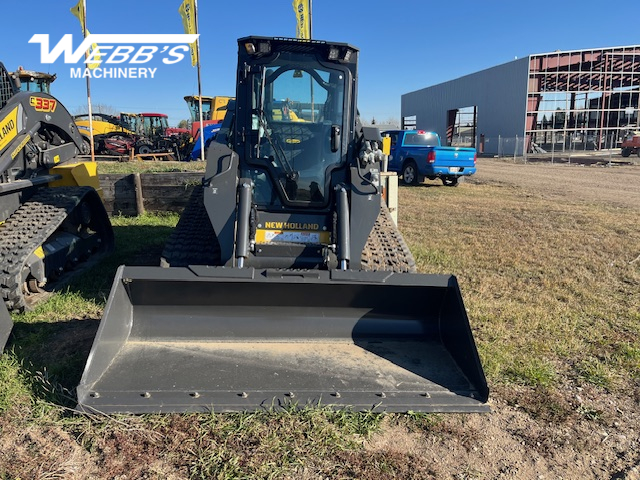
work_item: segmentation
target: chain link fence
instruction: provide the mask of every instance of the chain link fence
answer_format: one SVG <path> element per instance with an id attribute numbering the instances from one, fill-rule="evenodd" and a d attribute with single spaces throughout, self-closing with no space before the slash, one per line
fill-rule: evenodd
<path id="1" fill-rule="evenodd" d="M 495 137 L 484 137 L 484 146 L 483 151 L 488 154 L 492 154 L 501 157 L 513 156 L 512 157 L 524 156 L 525 144 L 525 138 L 516 136 L 514 137 L 508 137 L 499 136 Z"/>
<path id="2" fill-rule="evenodd" d="M 554 163 L 611 163 L 617 161 L 631 163 L 636 163 L 635 159 L 631 162 L 621 156 L 619 145 L 614 136 L 603 137 L 602 142 L 598 145 L 593 138 L 579 135 L 568 135 L 552 133 L 544 144 L 540 145 L 533 142 L 527 147 L 527 138 L 518 136 L 512 137 L 501 136 L 484 138 L 484 145 L 479 145 L 479 151 L 486 156 L 492 156 L 500 158 L 512 158 L 516 161 L 540 161 Z"/>

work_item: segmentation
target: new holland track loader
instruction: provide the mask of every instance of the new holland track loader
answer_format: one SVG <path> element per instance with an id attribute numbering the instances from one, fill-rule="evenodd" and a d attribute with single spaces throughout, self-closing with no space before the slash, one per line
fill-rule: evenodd
<path id="1" fill-rule="evenodd" d="M 487 411 L 488 390 L 456 279 L 451 276 L 415 274 L 415 263 L 381 199 L 380 168 L 382 153 L 358 120 L 356 105 L 358 49 L 346 44 L 281 38 L 247 37 L 239 40 L 236 101 L 230 104 L 219 134 L 209 147 L 203 185 L 196 189 L 163 253 L 163 267 L 120 267 L 78 390 L 78 409 L 85 411 L 121 412 L 232 411 L 292 404 L 325 404 L 362 410 L 377 408 L 390 411 Z"/>
<path id="2" fill-rule="evenodd" d="M 98 192 L 99 186 L 94 162 L 74 162 L 78 153 L 85 153 L 82 139 L 70 114 L 55 98 L 44 92 L 20 92 L 18 83 L 0 62 L 0 289 L 2 296 L 0 311 L 0 353 L 13 326 L 8 310 L 23 310 L 42 298 L 44 293 L 61 282 L 66 273 L 99 253 L 113 249 L 113 234 L 110 223 Z"/>

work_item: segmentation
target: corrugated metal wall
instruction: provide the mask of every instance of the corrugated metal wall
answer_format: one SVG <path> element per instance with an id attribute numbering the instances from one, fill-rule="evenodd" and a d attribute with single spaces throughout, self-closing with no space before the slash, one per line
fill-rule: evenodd
<path id="1" fill-rule="evenodd" d="M 522 153 L 525 128 L 529 56 L 447 82 L 402 95 L 401 100 L 401 114 L 403 118 L 416 115 L 416 128 L 437 132 L 445 140 L 447 131 L 447 111 L 477 105 L 477 143 L 482 133 L 485 139 L 484 152 L 492 154 L 505 154 Z M 515 137 L 519 137 L 520 141 L 515 143 Z M 504 140 L 512 138 L 511 142 Z"/>

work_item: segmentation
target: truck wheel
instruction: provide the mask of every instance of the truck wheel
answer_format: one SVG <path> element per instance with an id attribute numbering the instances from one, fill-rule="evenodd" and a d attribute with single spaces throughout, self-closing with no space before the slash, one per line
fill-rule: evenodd
<path id="1" fill-rule="evenodd" d="M 403 183 L 410 185 L 416 185 L 418 182 L 418 175 L 417 166 L 414 161 L 410 161 L 405 163 L 401 171 Z"/>
<path id="2" fill-rule="evenodd" d="M 627 147 L 623 148 L 622 147 L 621 154 L 624 158 L 629 157 L 631 153 L 631 149 Z M 639 152 L 640 154 L 640 149 Z"/>
<path id="3" fill-rule="evenodd" d="M 451 177 L 442 177 L 442 179 L 443 185 L 448 186 L 455 187 L 459 185 L 459 183 L 460 177 L 453 176 Z"/>

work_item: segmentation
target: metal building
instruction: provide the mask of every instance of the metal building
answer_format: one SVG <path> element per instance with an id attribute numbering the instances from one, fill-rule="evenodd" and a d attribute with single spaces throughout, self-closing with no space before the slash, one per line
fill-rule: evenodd
<path id="1" fill-rule="evenodd" d="M 481 152 L 498 155 L 611 149 L 619 147 L 624 137 L 631 132 L 640 130 L 639 106 L 640 86 L 640 45 L 557 52 L 532 55 L 437 85 L 402 95 L 401 110 L 403 126 L 436 131 L 451 145 L 474 146 Z"/>

